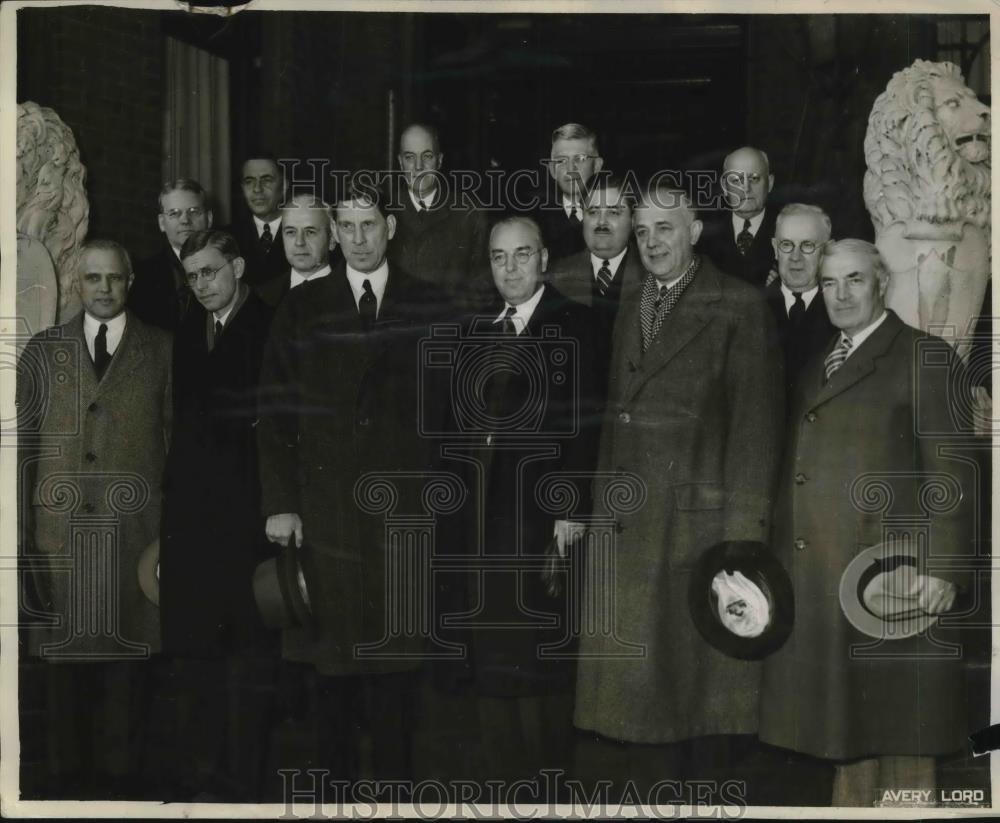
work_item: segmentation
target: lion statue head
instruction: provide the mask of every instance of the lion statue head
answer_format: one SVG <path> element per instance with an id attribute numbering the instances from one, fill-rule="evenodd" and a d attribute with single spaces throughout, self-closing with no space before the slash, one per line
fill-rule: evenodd
<path id="1" fill-rule="evenodd" d="M 40 241 L 49 252 L 58 275 L 60 311 L 74 299 L 77 257 L 88 230 L 89 205 L 85 189 L 86 173 L 72 132 L 54 111 L 33 102 L 18 104 L 17 136 L 16 207 L 18 232 Z"/>
<path id="2" fill-rule="evenodd" d="M 896 221 L 921 221 L 933 224 L 969 223 L 987 229 L 991 218 L 990 111 L 966 85 L 958 68 L 950 62 L 937 63 L 918 59 L 909 68 L 896 72 L 873 106 L 864 143 L 867 169 L 864 180 L 864 199 L 878 233 Z"/>

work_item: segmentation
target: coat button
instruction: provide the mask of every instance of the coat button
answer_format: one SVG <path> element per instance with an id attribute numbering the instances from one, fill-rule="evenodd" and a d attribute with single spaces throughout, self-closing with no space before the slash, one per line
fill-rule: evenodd
<path id="1" fill-rule="evenodd" d="M 91 412 L 96 412 L 98 409 L 98 405 L 96 402 L 92 402 L 88 407 L 88 411 Z"/>
<path id="2" fill-rule="evenodd" d="M 92 462 L 96 461 L 97 457 L 93 452 L 86 452 L 85 458 L 87 462 Z"/>
<path id="3" fill-rule="evenodd" d="M 87 513 L 92 513 L 94 510 L 94 505 L 90 503 L 87 503 L 82 506 L 83 511 Z"/>
<path id="4" fill-rule="evenodd" d="M 800 551 L 806 549 L 807 545 L 808 545 L 806 540 L 802 538 L 797 538 L 794 542 L 795 549 Z"/>
<path id="5" fill-rule="evenodd" d="M 809 412 L 806 416 L 806 420 L 811 423 L 815 422 L 817 419 L 817 415 L 813 412 Z"/>
<path id="6" fill-rule="evenodd" d="M 806 483 L 807 479 L 806 475 L 802 473 L 797 473 L 794 478 L 795 483 L 798 485 L 802 485 Z"/>
<path id="7" fill-rule="evenodd" d="M 631 420 L 630 413 L 622 411 L 619 415 L 619 420 L 623 423 L 628 424 Z"/>

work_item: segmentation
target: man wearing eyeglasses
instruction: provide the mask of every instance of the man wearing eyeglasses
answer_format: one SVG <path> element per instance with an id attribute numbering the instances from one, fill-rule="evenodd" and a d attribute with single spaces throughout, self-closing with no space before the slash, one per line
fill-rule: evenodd
<path id="1" fill-rule="evenodd" d="M 180 758 L 172 799 L 188 799 L 207 789 L 230 801 L 256 801 L 263 779 L 278 636 L 265 628 L 254 605 L 252 579 L 257 564 L 274 553 L 264 536 L 255 430 L 259 371 L 272 312 L 245 284 L 245 262 L 233 237 L 219 230 L 191 233 L 180 250 L 187 280 L 195 301 L 174 336 L 173 377 L 173 438 L 166 471 L 160 569 L 160 607 L 164 655 L 171 656 L 180 712 L 175 732 Z"/>
<path id="2" fill-rule="evenodd" d="M 77 286 L 84 310 L 62 326 L 32 338 L 22 354 L 17 381 L 22 557 L 47 565 L 25 576 L 36 584 L 37 606 L 56 621 L 26 628 L 24 652 L 49 661 L 48 717 L 54 784 L 69 798 L 110 799 L 115 791 L 136 791 L 140 758 L 142 718 L 148 707 L 144 683 L 150 654 L 160 649 L 159 609 L 141 592 L 137 571 L 141 554 L 159 535 L 162 478 L 170 434 L 171 408 L 171 339 L 167 333 L 144 323 L 126 308 L 126 297 L 134 278 L 128 252 L 115 241 L 95 239 L 85 243 L 79 256 Z"/>
<path id="3" fill-rule="evenodd" d="M 563 258 L 583 250 L 585 246 L 582 232 L 583 200 L 593 176 L 603 168 L 603 159 L 600 155 L 597 134 L 587 126 L 577 123 L 566 123 L 552 132 L 550 156 L 546 162 L 549 176 L 555 184 L 554 197 L 543 194 L 539 208 L 535 216 L 545 237 L 552 265 Z"/>
<path id="4" fill-rule="evenodd" d="M 706 225 L 699 247 L 723 271 L 761 289 L 765 286 L 775 261 L 771 240 L 774 234 L 775 210 L 767 207 L 768 197 L 774 186 L 774 177 L 771 173 L 767 155 L 759 149 L 747 146 L 734 151 L 724 158 L 721 181 L 723 206 Z"/>
<path id="5" fill-rule="evenodd" d="M 404 597 L 414 597 L 417 581 L 400 570 L 399 587 L 387 592 L 390 557 L 384 516 L 366 512 L 356 496 L 357 485 L 367 473 L 408 474 L 399 480 L 398 512 L 424 511 L 408 491 L 431 466 L 431 440 L 421 436 L 418 417 L 419 345 L 446 300 L 438 290 L 413 278 L 386 256 L 396 223 L 376 191 L 347 190 L 335 205 L 334 232 L 345 256 L 329 274 L 292 289 L 278 307 L 265 350 L 261 374 L 261 411 L 257 432 L 262 470 L 262 501 L 267 539 L 285 548 L 292 539 L 301 547 L 302 567 L 317 630 L 287 630 L 283 636 L 283 658 L 318 672 L 318 764 L 334 778 L 352 780 L 359 776 L 362 726 L 369 726 L 376 778 L 409 778 L 413 679 L 426 638 L 392 630 L 392 594 L 402 588 Z M 425 387 L 430 397 L 445 401 L 445 391 Z M 443 426 L 443 408 L 432 423 Z"/>
<path id="6" fill-rule="evenodd" d="M 159 212 L 157 222 L 164 239 L 163 247 L 154 255 L 140 262 L 136 268 L 135 282 L 129 294 L 128 307 L 143 321 L 170 331 L 176 329 L 185 315 L 191 299 L 179 255 L 184 242 L 194 232 L 212 227 L 213 215 L 207 204 L 207 193 L 196 180 L 181 178 L 165 183 L 158 197 Z"/>
<path id="7" fill-rule="evenodd" d="M 474 750 L 460 776 L 514 781 L 536 777 L 543 768 L 568 770 L 572 754 L 574 669 L 571 660 L 546 658 L 543 648 L 562 645 L 566 656 L 572 653 L 569 605 L 578 602 L 565 591 L 549 593 L 541 562 L 549 549 L 566 557 L 580 528 L 571 523 L 589 513 L 589 474 L 593 468 L 599 419 L 595 402 L 592 310 L 563 296 L 543 279 L 549 258 L 538 226 L 532 218 L 516 216 L 500 220 L 492 229 L 488 245 L 496 296 L 489 312 L 478 316 L 456 350 L 455 362 L 476 365 L 456 368 L 451 390 L 456 438 L 448 453 L 465 453 L 444 467 L 462 475 L 471 490 L 456 533 L 441 540 L 445 547 L 480 559 L 483 564 L 475 574 L 464 572 L 442 589 L 454 598 L 440 612 L 477 614 L 463 632 L 443 638 L 465 643 L 469 656 L 460 672 L 452 666 L 437 667 L 453 677 L 452 689 L 475 699 Z M 565 513 L 553 515 L 542 502 L 549 497 L 546 482 L 567 473 L 575 491 Z M 466 403 L 476 404 L 479 397 L 483 414 L 464 415 Z"/>
<path id="8" fill-rule="evenodd" d="M 486 253 L 486 222 L 483 213 L 458 201 L 441 171 L 444 159 L 438 130 L 429 124 L 415 123 L 404 129 L 400 137 L 398 158 L 403 183 L 395 188 L 394 211 L 396 230 L 391 247 L 391 256 L 414 277 L 438 286 L 453 299 L 469 308 L 477 308 L 490 291 Z"/>
<path id="9" fill-rule="evenodd" d="M 835 331 L 820 293 L 818 280 L 824 245 L 831 237 L 831 221 L 827 214 L 817 206 L 795 203 L 784 207 L 778 215 L 773 245 L 776 257 L 779 277 L 766 288 L 766 297 L 776 319 L 778 338 L 785 357 L 786 397 L 789 401 L 799 374 L 806 362 L 828 343 Z"/>

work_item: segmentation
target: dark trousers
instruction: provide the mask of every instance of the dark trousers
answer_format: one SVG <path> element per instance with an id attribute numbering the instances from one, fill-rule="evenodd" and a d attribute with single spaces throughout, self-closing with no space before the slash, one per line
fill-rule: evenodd
<path id="1" fill-rule="evenodd" d="M 143 799 L 147 794 L 141 783 L 139 767 L 142 760 L 150 701 L 149 660 L 104 662 L 29 664 L 40 677 L 30 678 L 43 693 L 21 698 L 22 704 L 44 704 L 44 713 L 33 713 L 21 730 L 21 738 L 29 740 L 29 747 L 44 749 L 44 754 L 22 788 L 22 798 L 69 799 Z M 44 740 L 43 747 L 37 747 L 38 740 Z"/>
<path id="2" fill-rule="evenodd" d="M 411 753 L 413 720 L 413 703 L 416 680 L 414 671 L 399 673 L 317 677 L 317 726 L 318 766 L 328 772 L 331 779 L 352 782 L 363 776 L 384 780 L 409 780 L 412 775 Z"/>
<path id="3" fill-rule="evenodd" d="M 167 707 L 166 751 L 163 766 L 165 800 L 223 800 L 231 802 L 253 802 L 261 800 L 274 717 L 277 658 L 263 656 L 231 655 L 215 659 L 173 658 L 167 662 L 159 690 L 162 705 Z"/>

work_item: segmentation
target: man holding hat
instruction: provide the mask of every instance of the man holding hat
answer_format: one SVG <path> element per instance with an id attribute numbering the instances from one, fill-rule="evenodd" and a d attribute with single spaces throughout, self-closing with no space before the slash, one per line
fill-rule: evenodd
<path id="1" fill-rule="evenodd" d="M 935 625 L 913 634 L 905 625 L 915 614 L 935 619 L 952 609 L 973 555 L 971 501 L 975 499 L 972 460 L 960 453 L 973 445 L 963 422 L 965 382 L 962 365 L 946 342 L 907 326 L 884 304 L 889 275 L 875 246 L 850 238 L 826 245 L 819 281 L 830 319 L 841 332 L 803 370 L 792 408 L 790 437 L 776 511 L 773 550 L 790 574 L 797 604 L 795 623 L 787 643 L 764 663 L 759 736 L 764 742 L 835 762 L 833 806 L 872 806 L 880 789 L 935 789 L 935 757 L 961 750 L 966 739 L 965 698 L 957 629 Z M 877 562 L 870 575 L 853 561 L 867 550 Z M 870 623 L 884 617 L 882 636 L 876 640 L 859 617 Z"/>
<path id="2" fill-rule="evenodd" d="M 179 716 L 175 724 L 181 768 L 176 789 L 196 795 L 207 789 L 230 801 L 257 801 L 265 760 L 278 638 L 264 627 L 254 602 L 252 579 L 256 564 L 274 553 L 263 535 L 255 428 L 257 417 L 257 382 L 272 310 L 244 283 L 245 262 L 233 236 L 223 231 L 210 230 L 191 233 L 181 249 L 181 262 L 195 300 L 174 336 L 174 406 L 172 448 L 167 461 L 160 560 L 160 599 L 163 652 L 171 657 Z"/>

